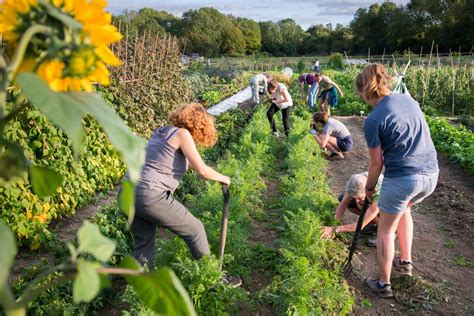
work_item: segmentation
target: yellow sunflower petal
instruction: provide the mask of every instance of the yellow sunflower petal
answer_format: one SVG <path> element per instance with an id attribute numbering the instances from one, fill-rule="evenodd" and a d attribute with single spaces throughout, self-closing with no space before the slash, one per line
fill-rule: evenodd
<path id="1" fill-rule="evenodd" d="M 87 92 L 91 92 L 93 91 L 93 87 L 91 82 L 87 79 L 81 79 L 80 82 L 80 84 L 83 90 Z"/>
<path id="2" fill-rule="evenodd" d="M 93 25 L 84 25 L 84 30 L 89 33 L 90 39 L 92 43 L 98 46 L 104 45 L 108 45 L 117 41 L 121 40 L 122 36 L 117 30 L 117 28 L 111 25 L 99 25 L 101 26 Z"/>
<path id="3" fill-rule="evenodd" d="M 108 70 L 106 66 L 101 62 L 97 62 L 97 67 L 94 71 L 89 77 L 90 80 L 93 81 L 97 82 L 103 85 L 109 85 L 110 81 L 109 77 L 110 75 Z"/>
<path id="4" fill-rule="evenodd" d="M 62 0 L 52 0 L 52 3 L 55 7 L 60 8 L 64 3 L 64 1 Z"/>
<path id="5" fill-rule="evenodd" d="M 100 46 L 95 49 L 95 52 L 104 63 L 108 65 L 115 66 L 120 66 L 121 62 L 110 49 L 106 46 Z"/>

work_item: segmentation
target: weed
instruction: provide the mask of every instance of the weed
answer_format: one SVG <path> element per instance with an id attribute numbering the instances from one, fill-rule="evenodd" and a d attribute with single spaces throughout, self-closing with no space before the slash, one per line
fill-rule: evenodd
<path id="1" fill-rule="evenodd" d="M 469 268 L 474 266 L 474 264 L 467 258 L 466 258 L 461 254 L 456 254 L 454 258 L 454 263 L 459 266 L 462 267 L 469 267 Z"/>
<path id="2" fill-rule="evenodd" d="M 451 249 L 455 248 L 457 246 L 455 241 L 451 239 L 447 239 L 446 241 L 445 239 L 444 245 L 446 248 Z"/>

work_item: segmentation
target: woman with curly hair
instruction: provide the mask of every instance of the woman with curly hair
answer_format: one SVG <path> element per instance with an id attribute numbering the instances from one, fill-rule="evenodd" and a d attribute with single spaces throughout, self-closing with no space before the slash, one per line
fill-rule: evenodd
<path id="1" fill-rule="evenodd" d="M 135 197 L 136 215 L 132 227 L 132 232 L 135 244 L 134 255 L 142 264 L 151 264 L 153 260 L 156 227 L 160 226 L 170 230 L 181 237 L 187 244 L 194 258 L 198 259 L 211 253 L 203 223 L 195 217 L 179 202 L 172 195 L 189 166 L 205 179 L 216 181 L 226 185 L 230 184 L 230 177 L 221 174 L 205 164 L 198 151 L 196 145 L 204 147 L 212 147 L 218 138 L 213 118 L 200 103 L 191 103 L 182 106 L 170 113 L 169 118 L 171 125 L 158 128 L 148 142 L 146 152 L 146 159 L 141 178 L 137 186 Z M 226 277 L 229 284 L 230 277 Z"/>

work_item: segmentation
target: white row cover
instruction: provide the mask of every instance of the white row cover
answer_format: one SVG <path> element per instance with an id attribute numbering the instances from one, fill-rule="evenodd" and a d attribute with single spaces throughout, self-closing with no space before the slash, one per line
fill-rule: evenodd
<path id="1" fill-rule="evenodd" d="M 251 87 L 247 87 L 242 90 L 236 94 L 230 97 L 215 105 L 207 110 L 209 114 L 216 116 L 218 116 L 223 113 L 231 109 L 238 107 L 239 103 L 241 103 L 247 100 L 252 97 Z"/>

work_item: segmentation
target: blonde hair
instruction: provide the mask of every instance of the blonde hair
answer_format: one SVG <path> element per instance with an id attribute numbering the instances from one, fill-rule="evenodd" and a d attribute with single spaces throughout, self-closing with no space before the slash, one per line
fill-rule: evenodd
<path id="1" fill-rule="evenodd" d="M 365 66 L 361 73 L 357 76 L 356 81 L 356 85 L 357 93 L 361 96 L 366 99 L 376 99 L 388 95 L 390 92 L 391 77 L 388 72 L 386 68 L 382 64 L 372 63 Z"/>
<path id="2" fill-rule="evenodd" d="M 211 147 L 217 142 L 217 131 L 214 124 L 214 119 L 200 103 L 190 103 L 180 106 L 169 114 L 169 120 L 174 126 L 187 129 L 191 134 L 193 139 L 197 145 L 204 147 Z"/>

